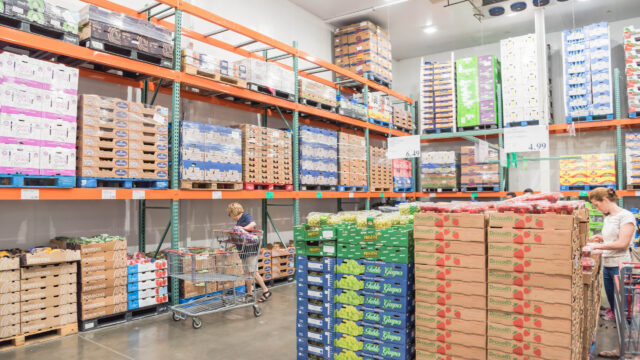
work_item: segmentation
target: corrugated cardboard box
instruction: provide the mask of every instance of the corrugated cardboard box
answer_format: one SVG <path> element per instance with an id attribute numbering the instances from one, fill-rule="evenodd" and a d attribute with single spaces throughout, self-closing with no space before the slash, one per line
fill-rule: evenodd
<path id="1" fill-rule="evenodd" d="M 443 254 L 456 254 L 473 255 L 484 256 L 486 252 L 484 243 L 476 242 L 453 241 L 435 240 L 428 240 L 420 239 L 415 242 L 415 252 L 429 252 Z"/>
<path id="2" fill-rule="evenodd" d="M 486 352 L 484 348 L 470 347 L 459 344 L 445 344 L 438 341 L 435 341 L 416 338 L 416 360 L 421 359 L 429 359 L 426 353 L 446 355 L 450 357 L 449 359 L 455 359 L 482 360 L 486 360 Z"/>
<path id="3" fill-rule="evenodd" d="M 488 338 L 501 338 L 510 340 L 523 341 L 535 344 L 541 344 L 556 347 L 560 347 L 571 348 L 571 335 L 554 331 L 552 332 L 528 328 L 520 328 L 512 326 L 497 324 L 489 322 L 487 326 L 487 334 Z"/>
<path id="4" fill-rule="evenodd" d="M 460 241 L 485 242 L 485 228 L 471 228 L 453 227 L 449 226 L 443 227 L 415 226 L 414 229 L 414 239 L 426 239 Z M 421 220 L 419 221 L 423 222 L 426 220 Z"/>
<path id="5" fill-rule="evenodd" d="M 439 342 L 445 344 L 458 344 L 473 347 L 481 348 L 481 349 L 485 348 L 487 339 L 485 334 L 473 334 L 461 332 L 418 326 L 416 329 L 416 338 Z"/>
<path id="6" fill-rule="evenodd" d="M 443 294 L 456 293 L 479 296 L 487 296 L 487 285 L 483 282 L 469 282 L 433 279 L 421 278 L 415 278 L 415 288 L 421 290 L 431 291 Z"/>
<path id="7" fill-rule="evenodd" d="M 485 214 L 453 213 L 433 213 L 418 213 L 414 215 L 414 225 L 418 226 L 433 227 L 451 227 L 474 228 L 484 228 L 485 224 Z"/>
<path id="8" fill-rule="evenodd" d="M 416 314 L 420 314 L 434 317 L 445 318 L 454 318 L 463 320 L 481 322 L 486 321 L 487 315 L 487 310 L 483 309 L 468 308 L 456 306 L 441 305 L 434 303 L 422 302 L 424 303 L 416 303 Z"/>
<path id="9" fill-rule="evenodd" d="M 519 314 L 534 315 L 538 315 L 553 318 L 557 318 L 572 319 L 572 306 L 567 304 L 554 304 L 538 301 L 526 301 L 511 299 L 487 297 L 487 308 L 490 310 L 495 310 Z"/>
<path id="10" fill-rule="evenodd" d="M 417 264 L 415 266 L 415 277 L 434 278 L 442 280 L 457 280 L 471 282 L 486 282 L 486 271 L 482 268 L 477 269 L 465 268 L 454 266 L 441 266 Z"/>
<path id="11" fill-rule="evenodd" d="M 124 312 L 128 310 L 128 306 L 126 301 L 123 303 L 96 308 L 88 309 L 83 308 L 81 312 L 80 319 L 83 320 L 87 320 L 105 316 Z"/>
<path id="12" fill-rule="evenodd" d="M 454 266 L 468 268 L 477 268 L 481 269 L 486 268 L 486 260 L 485 256 L 478 256 L 454 254 L 452 255 L 432 253 L 416 252 L 415 255 L 415 263 L 418 264 L 444 266 Z"/>
<path id="13" fill-rule="evenodd" d="M 77 302 L 77 297 L 75 293 L 70 293 L 61 295 L 43 298 L 23 301 L 20 305 L 21 311 L 29 311 L 69 304 L 73 304 L 74 307 Z"/>
<path id="14" fill-rule="evenodd" d="M 443 318 L 427 316 L 428 315 L 416 314 L 416 328 L 434 328 L 442 330 L 446 330 L 469 333 L 469 334 L 486 335 L 486 321 L 470 321 L 453 318 Z"/>
<path id="15" fill-rule="evenodd" d="M 568 276 L 549 275 L 537 273 L 523 272 L 517 272 L 497 270 L 489 269 L 487 272 L 488 282 L 495 284 L 513 285 L 517 286 L 540 287 L 550 289 L 558 289 L 563 290 L 570 289 L 572 285 L 572 278 Z"/>
<path id="16" fill-rule="evenodd" d="M 570 319 L 554 318 L 533 315 L 528 315 L 509 313 L 499 311 L 489 310 L 487 316 L 488 321 L 497 324 L 513 326 L 520 328 L 525 328 L 538 329 L 552 332 L 556 331 L 564 333 L 571 333 L 573 323 Z"/>
<path id="17" fill-rule="evenodd" d="M 487 297 L 452 293 L 450 294 L 439 294 L 434 292 L 421 290 L 415 290 L 416 304 L 421 303 L 431 303 L 443 306 L 485 309 L 487 306 Z"/>
<path id="18" fill-rule="evenodd" d="M 562 275 L 571 276 L 573 271 L 573 265 L 572 260 L 556 260 L 534 259 L 523 260 L 512 258 L 508 258 L 488 257 L 488 270 L 494 270 L 511 271 L 519 273 L 527 272 L 548 274 L 551 275 Z"/>

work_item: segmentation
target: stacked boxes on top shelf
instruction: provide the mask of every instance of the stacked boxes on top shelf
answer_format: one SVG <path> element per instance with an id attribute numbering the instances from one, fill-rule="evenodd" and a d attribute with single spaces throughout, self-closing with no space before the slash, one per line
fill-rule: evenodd
<path id="1" fill-rule="evenodd" d="M 337 95 L 337 103 L 338 107 L 337 112 L 342 115 L 366 121 L 368 120 L 368 109 L 361 103 L 355 99 L 358 97 L 341 95 Z"/>
<path id="2" fill-rule="evenodd" d="M 497 95 L 500 82 L 500 64 L 496 57 L 491 55 L 476 57 L 471 57 L 457 60 L 456 65 L 457 117 L 457 127 L 461 129 L 467 128 L 486 127 L 498 124 L 498 100 Z"/>
<path id="3" fill-rule="evenodd" d="M 518 125 L 524 122 L 545 125 L 549 123 L 545 113 L 544 95 L 547 91 L 547 74 L 541 74 L 539 70 L 536 39 L 534 34 L 500 40 L 500 44 L 502 81 L 503 115 L 505 127 Z M 543 83 L 546 88 L 541 88 Z M 540 79 L 546 79 L 541 83 Z"/>
<path id="4" fill-rule="evenodd" d="M 499 212 L 490 214 L 488 236 L 488 316 L 487 339 L 489 359 L 507 355 L 532 356 L 543 359 L 581 359 L 582 316 L 583 288 L 581 252 L 578 225 L 579 218 L 586 219 L 586 212 L 573 210 L 573 206 L 569 205 L 573 211 L 571 215 L 559 215 L 554 208 L 550 212 L 533 214 L 529 213 Z M 523 208 L 507 206 L 505 210 L 526 212 L 527 206 Z M 565 204 L 555 204 L 562 208 Z"/>
<path id="5" fill-rule="evenodd" d="M 336 89 L 332 87 L 313 80 L 308 79 L 304 77 L 299 77 L 299 90 L 300 102 L 307 105 L 320 108 L 327 110 L 334 111 L 337 105 Z"/>
<path id="6" fill-rule="evenodd" d="M 402 159 L 392 159 L 393 178 L 394 192 L 409 192 L 413 191 L 413 179 L 412 162 L 408 160 Z"/>
<path id="7" fill-rule="evenodd" d="M 96 50 L 111 52 L 137 60 L 147 62 L 167 68 L 171 68 L 173 64 L 173 45 L 172 32 L 164 27 L 139 18 L 129 16 L 119 12 L 115 12 L 93 5 L 88 5 L 80 10 L 79 35 L 81 45 Z M 120 36 L 113 36 L 114 32 Z"/>
<path id="8" fill-rule="evenodd" d="M 294 75 L 292 69 L 286 69 L 276 62 L 264 62 L 266 61 L 250 58 L 244 58 L 233 63 L 233 68 L 246 72 L 247 87 L 251 90 L 265 93 L 292 101 L 294 100 L 295 84 Z"/>
<path id="9" fill-rule="evenodd" d="M 615 154 L 611 153 L 604 153 L 602 154 L 588 154 L 580 155 L 575 159 L 564 159 L 560 160 L 560 188 L 562 191 L 573 190 L 588 190 L 593 187 L 602 186 L 616 188 L 616 171 Z M 627 170 L 633 174 L 633 166 Z M 633 152 L 631 152 L 631 159 L 633 159 Z M 628 144 L 634 144 L 631 140 Z M 627 139 L 633 137 L 628 135 Z"/>
<path id="10" fill-rule="evenodd" d="M 168 272 L 167 259 L 151 259 L 141 252 L 128 257 L 127 278 L 127 293 L 128 309 L 131 310 L 148 307 L 168 302 Z"/>
<path id="11" fill-rule="evenodd" d="M 364 21 L 359 23 L 343 26 L 335 30 L 334 37 L 334 63 L 339 66 L 347 69 L 361 76 L 365 76 L 388 87 L 391 87 L 392 79 L 391 43 L 388 33 L 380 27 L 368 21 Z"/>
<path id="12" fill-rule="evenodd" d="M 335 131 L 307 126 L 301 126 L 299 143 L 300 149 L 300 185 L 311 185 L 330 186 L 330 189 L 335 190 L 335 186 L 338 185 L 338 136 Z"/>
<path id="13" fill-rule="evenodd" d="M 640 133 L 634 132 L 635 133 L 629 132 L 625 134 L 625 154 L 626 182 L 627 186 L 635 186 L 640 185 Z"/>
<path id="14" fill-rule="evenodd" d="M 421 189 L 423 192 L 435 190 L 438 191 L 446 190 L 453 191 L 457 188 L 457 181 L 458 175 L 456 157 L 456 153 L 452 151 L 440 151 L 438 152 L 423 152 L 421 155 Z"/>
<path id="15" fill-rule="evenodd" d="M 370 149 L 370 191 L 393 191 L 393 181 L 392 160 L 387 158 L 387 149 L 371 146 Z"/>
<path id="16" fill-rule="evenodd" d="M 29 24 L 27 28 L 29 32 L 40 35 L 53 38 L 78 45 L 78 31 L 79 15 L 77 11 L 71 10 L 52 4 L 50 0 L 34 3 L 26 1 L 14 0 L 3 1 L 3 6 L 0 10 L 0 17 L 7 17 L 14 21 L 9 22 L 11 25 L 16 20 Z M 16 26 L 18 29 L 23 27 Z"/>
<path id="17" fill-rule="evenodd" d="M 256 186 L 269 190 L 279 189 L 286 190 L 292 190 L 292 152 L 291 133 L 284 131 L 252 125 L 245 124 L 238 127 L 242 130 L 243 148 L 243 162 L 242 166 L 244 186 L 245 190 L 251 190 L 256 189 Z"/>
<path id="18" fill-rule="evenodd" d="M 188 121 L 181 122 L 180 169 L 181 188 L 187 189 L 240 190 L 242 186 L 242 135 L 241 130 L 227 127 Z"/>
<path id="19" fill-rule="evenodd" d="M 247 88 L 247 69 L 245 64 L 238 62 L 232 62 L 227 59 L 218 58 L 211 55 L 199 52 L 193 50 L 193 43 L 189 43 L 187 47 L 181 51 L 182 71 L 188 74 L 204 77 L 216 81 L 243 88 Z M 188 89 L 198 93 L 202 90 L 195 88 Z"/>
<path id="20" fill-rule="evenodd" d="M 486 360 L 486 326 L 487 304 L 486 271 L 486 233 L 485 216 L 480 209 L 475 213 L 445 203 L 440 210 L 438 204 L 430 205 L 425 204 L 421 213 L 416 214 L 414 219 L 416 296 L 416 346 L 419 359 L 429 359 L 438 354 L 453 358 L 461 358 L 479 360 Z"/>
<path id="21" fill-rule="evenodd" d="M 567 122 L 578 120 L 607 119 L 613 118 L 613 90 L 611 73 L 612 69 L 611 62 L 611 51 L 608 24 L 603 22 L 576 29 L 563 31 L 563 56 L 565 99 L 565 111 L 567 118 Z"/>
<path id="22" fill-rule="evenodd" d="M 3 255 L 0 259 L 0 341 L 20 334 L 21 314 L 21 301 L 20 297 L 21 287 L 20 283 L 21 279 L 20 258 L 16 255 L 11 254 L 7 250 L 5 254 L 3 250 Z"/>
<path id="23" fill-rule="evenodd" d="M 3 185 L 16 186 L 74 187 L 76 173 L 74 164 L 76 155 L 75 142 L 77 123 L 77 104 L 78 70 L 58 64 L 43 61 L 5 51 L 0 56 L 3 77 L 2 90 L 3 101 L 0 110 L 0 173 L 3 179 Z"/>
<path id="24" fill-rule="evenodd" d="M 79 104 L 78 153 L 77 163 L 79 179 L 77 184 L 81 187 L 110 186 L 107 181 L 115 181 L 117 187 L 132 187 L 125 179 L 131 179 L 145 182 L 143 187 L 168 188 L 168 109 L 161 106 L 153 106 L 95 95 L 81 95 Z"/>
<path id="25" fill-rule="evenodd" d="M 393 125 L 396 129 L 400 129 L 402 130 L 411 132 L 413 129 L 413 115 L 410 110 L 406 109 L 404 104 L 397 104 L 393 105 L 392 116 L 392 121 Z"/>
<path id="26" fill-rule="evenodd" d="M 637 29 L 632 26 L 624 28 L 624 45 L 626 64 L 627 93 L 629 108 L 629 117 L 634 118 L 640 117 L 640 29 Z"/>
<path id="27" fill-rule="evenodd" d="M 20 302 L 21 314 L 21 334 L 25 335 L 34 334 L 55 329 L 61 329 L 60 336 L 78 332 L 78 312 L 77 299 L 78 283 L 77 276 L 78 266 L 77 262 L 81 255 L 79 251 L 71 250 L 44 248 L 34 248 L 21 256 Z"/>
<path id="28" fill-rule="evenodd" d="M 271 279 L 292 277 L 295 273 L 294 256 L 295 258 L 296 250 L 293 243 L 290 243 L 288 247 L 280 243 L 275 243 L 271 249 Z"/>
<path id="29" fill-rule="evenodd" d="M 386 93 L 377 91 L 372 91 L 368 93 L 367 103 L 368 107 L 368 121 L 381 126 L 390 127 L 392 119 L 392 113 L 393 109 L 391 103 L 391 99 Z M 354 97 L 358 103 L 364 103 L 364 94 L 355 94 Z"/>
<path id="30" fill-rule="evenodd" d="M 367 191 L 366 163 L 367 153 L 366 142 L 364 137 L 339 131 L 338 136 L 339 175 L 339 187 L 340 191 Z"/>
<path id="31" fill-rule="evenodd" d="M 455 66 L 451 61 L 447 62 L 432 62 L 423 60 L 421 66 L 420 110 L 421 118 L 421 129 L 422 133 L 426 133 L 444 131 L 454 131 L 456 122 L 456 115 L 455 94 L 454 90 L 455 86 Z"/>
<path id="32" fill-rule="evenodd" d="M 497 191 L 500 185 L 499 180 L 499 156 L 498 151 L 489 148 L 488 155 L 488 162 L 476 163 L 475 150 L 475 146 L 463 146 L 461 149 L 461 178 L 460 182 L 462 191 L 469 191 L 469 188 L 475 188 L 475 191 Z"/>

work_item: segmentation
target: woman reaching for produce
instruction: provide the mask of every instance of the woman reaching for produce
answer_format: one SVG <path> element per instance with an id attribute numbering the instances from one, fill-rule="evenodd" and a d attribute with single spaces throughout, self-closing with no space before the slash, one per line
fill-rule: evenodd
<path id="1" fill-rule="evenodd" d="M 634 237 L 636 220 L 632 213 L 620 207 L 616 204 L 618 198 L 614 190 L 609 188 L 600 187 L 593 190 L 589 195 L 590 202 L 600 211 L 605 215 L 602 233 L 593 236 L 588 240 L 591 242 L 589 247 L 593 250 L 602 250 L 603 272 L 603 279 L 606 295 L 610 306 L 605 319 L 610 320 L 614 319 L 615 306 L 614 301 L 614 276 L 619 274 L 619 270 L 618 266 L 620 262 L 631 262 L 630 250 L 631 242 Z M 599 354 L 600 357 L 611 358 L 619 358 L 619 349 L 609 351 L 604 351 Z"/>
<path id="2" fill-rule="evenodd" d="M 241 231 L 248 231 L 255 230 L 257 225 L 250 214 L 244 212 L 242 205 L 236 202 L 235 202 L 228 205 L 227 210 L 228 216 L 236 221 L 236 227 Z M 265 283 L 261 275 L 257 271 L 253 270 L 256 282 L 261 288 L 263 292 L 258 302 L 266 302 L 272 295 Z M 257 254 L 251 254 L 251 256 L 241 256 L 244 268 L 247 269 L 252 269 L 257 267 Z M 247 298 L 253 298 L 253 287 L 251 281 L 246 281 Z"/>

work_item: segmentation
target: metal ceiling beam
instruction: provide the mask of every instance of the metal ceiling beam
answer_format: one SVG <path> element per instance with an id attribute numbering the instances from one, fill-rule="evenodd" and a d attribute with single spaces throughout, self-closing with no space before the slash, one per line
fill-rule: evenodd
<path id="1" fill-rule="evenodd" d="M 257 42 L 257 40 L 253 40 L 253 39 L 233 46 L 236 48 L 241 48 L 246 46 Z"/>
<path id="2" fill-rule="evenodd" d="M 219 29 L 211 32 L 209 33 L 203 34 L 204 37 L 208 37 L 217 35 L 225 32 L 229 30 L 225 28 L 221 29 Z"/>
<path id="3" fill-rule="evenodd" d="M 252 53 L 257 53 L 265 51 L 273 50 L 276 48 L 270 47 L 265 47 L 263 48 L 258 49 L 249 51 Z"/>
<path id="4" fill-rule="evenodd" d="M 162 4 L 157 2 L 146 6 L 142 9 L 137 12 L 140 14 L 141 14 L 153 9 L 158 6 Z"/>
<path id="5" fill-rule="evenodd" d="M 173 11 L 169 13 L 160 17 L 157 17 L 158 20 L 163 20 L 167 18 L 175 15 L 175 11 Z"/>

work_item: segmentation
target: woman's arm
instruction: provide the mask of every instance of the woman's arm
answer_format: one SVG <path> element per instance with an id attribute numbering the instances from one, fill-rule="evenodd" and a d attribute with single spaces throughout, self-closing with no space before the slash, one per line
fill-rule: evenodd
<path id="1" fill-rule="evenodd" d="M 632 240 L 633 234 L 635 229 L 635 225 L 630 223 L 626 223 L 621 226 L 619 233 L 618 239 L 614 242 L 606 244 L 593 244 L 591 249 L 612 250 L 623 250 L 628 248 Z"/>
<path id="2" fill-rule="evenodd" d="M 255 221 L 253 221 L 248 224 L 248 225 L 243 227 L 244 230 L 251 230 L 255 229 L 255 228 L 257 225 Z"/>

